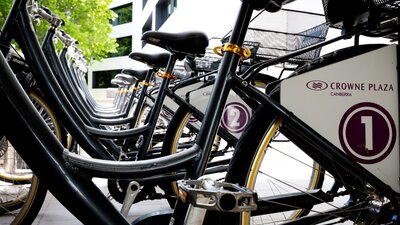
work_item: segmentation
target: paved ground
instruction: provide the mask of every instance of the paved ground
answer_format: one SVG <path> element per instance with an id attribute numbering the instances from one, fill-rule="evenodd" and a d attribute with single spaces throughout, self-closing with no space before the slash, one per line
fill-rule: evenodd
<path id="1" fill-rule="evenodd" d="M 46 199 L 42 208 L 38 216 L 32 225 L 72 225 L 81 224 L 72 214 L 61 205 L 55 197 L 48 193 Z M 129 221 L 132 221 L 139 216 L 143 215 L 149 212 L 160 210 L 168 210 L 170 205 L 164 200 L 156 200 L 152 201 L 145 201 L 134 205 L 130 211 L 128 217 Z M 12 215 L 6 215 L 4 216 L 0 216 L 0 225 L 4 225 L 9 224 L 13 217 Z M 95 181 L 103 191 L 106 189 L 106 184 L 104 180 Z M 117 203 L 114 205 L 120 210 L 121 205 Z"/>

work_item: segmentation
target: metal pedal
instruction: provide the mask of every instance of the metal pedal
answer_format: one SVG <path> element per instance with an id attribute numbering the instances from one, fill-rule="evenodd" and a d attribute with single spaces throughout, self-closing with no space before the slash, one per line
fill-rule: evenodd
<path id="1" fill-rule="evenodd" d="M 179 191 L 179 196 L 182 201 L 191 203 L 195 207 L 226 212 L 237 212 L 252 211 L 257 209 L 256 200 L 257 202 L 257 195 L 256 193 L 238 185 L 224 182 L 219 182 L 206 179 L 208 180 L 184 180 L 178 181 Z"/>

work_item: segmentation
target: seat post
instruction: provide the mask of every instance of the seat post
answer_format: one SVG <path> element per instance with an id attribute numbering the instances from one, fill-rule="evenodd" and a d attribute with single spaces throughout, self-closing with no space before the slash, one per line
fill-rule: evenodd
<path id="1" fill-rule="evenodd" d="M 129 123 L 129 128 L 133 128 L 135 127 L 137 123 L 139 118 L 138 118 L 143 107 L 144 101 L 150 80 L 153 75 L 153 73 L 155 73 L 157 69 L 153 69 L 155 68 L 148 70 L 146 77 L 143 83 L 143 87 L 142 87 L 140 95 L 138 100 L 137 101 L 136 106 L 134 110 L 132 118 L 134 119 Z M 124 152 L 128 151 L 129 146 L 131 142 L 132 141 L 128 138 L 129 139 L 125 139 L 122 146 L 122 151 Z M 153 121 L 149 121 L 150 123 Z"/>
<path id="2" fill-rule="evenodd" d="M 165 77 L 162 81 L 161 86 L 160 84 L 158 95 L 155 103 L 153 104 L 156 105 L 162 104 L 163 100 L 164 101 L 166 94 L 166 92 L 164 91 L 168 86 L 170 82 L 170 79 L 166 78 Z M 178 58 L 175 54 L 171 54 L 170 58 L 169 59 L 168 64 L 166 68 L 165 74 L 172 74 L 175 64 L 178 59 Z M 156 120 L 157 120 L 159 114 L 161 109 L 161 106 L 160 109 L 154 110 L 153 109 L 151 115 L 150 113 L 149 121 Z"/>
<path id="3" fill-rule="evenodd" d="M 137 103 L 133 116 L 134 120 L 130 122 L 129 126 L 130 128 L 134 128 L 136 124 L 139 121 L 137 121 L 143 106 L 144 100 L 148 87 L 150 84 L 150 80 L 155 72 L 158 70 L 156 69 L 149 69 L 147 73 L 146 77 L 143 83 L 143 86 L 141 90 L 141 93 L 138 100 L 137 99 Z"/>
<path id="4" fill-rule="evenodd" d="M 161 111 L 163 102 L 164 102 L 166 95 L 166 91 L 164 91 L 168 88 L 171 79 L 168 77 L 164 77 L 160 86 L 159 85 L 158 95 L 154 104 L 155 107 L 150 111 L 150 113 L 148 123 L 151 128 L 149 130 L 148 128 L 148 133 L 143 135 L 143 141 L 140 148 L 138 152 L 137 158 L 140 159 L 144 159 L 146 155 L 147 151 L 147 147 L 148 147 L 151 141 L 153 133 Z M 175 64 L 179 57 L 174 54 L 171 54 L 164 74 L 171 75 L 173 71 Z"/>

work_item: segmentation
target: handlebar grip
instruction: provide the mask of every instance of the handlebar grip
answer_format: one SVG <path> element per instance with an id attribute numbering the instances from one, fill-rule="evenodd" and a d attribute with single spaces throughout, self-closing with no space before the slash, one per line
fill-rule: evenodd
<path id="1" fill-rule="evenodd" d="M 64 21 L 61 19 L 56 15 L 51 12 L 51 10 L 45 7 L 40 7 L 37 11 L 37 13 L 41 18 L 45 19 L 48 23 L 52 24 L 52 25 L 57 27 L 65 25 Z"/>
<path id="2" fill-rule="evenodd" d="M 53 14 L 49 8 L 47 7 L 41 7 L 41 9 L 43 9 L 48 15 L 53 16 Z"/>
<path id="3" fill-rule="evenodd" d="M 63 30 L 58 30 L 56 33 L 56 37 L 66 46 L 68 47 L 74 44 L 75 42 L 75 40 L 68 34 Z"/>

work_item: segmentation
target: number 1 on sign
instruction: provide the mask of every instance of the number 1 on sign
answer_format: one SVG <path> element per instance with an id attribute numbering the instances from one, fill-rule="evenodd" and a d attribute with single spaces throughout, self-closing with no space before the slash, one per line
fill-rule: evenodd
<path id="1" fill-rule="evenodd" d="M 361 116 L 361 123 L 364 124 L 365 129 L 365 148 L 368 150 L 372 151 L 373 149 L 373 129 L 372 116 Z"/>

